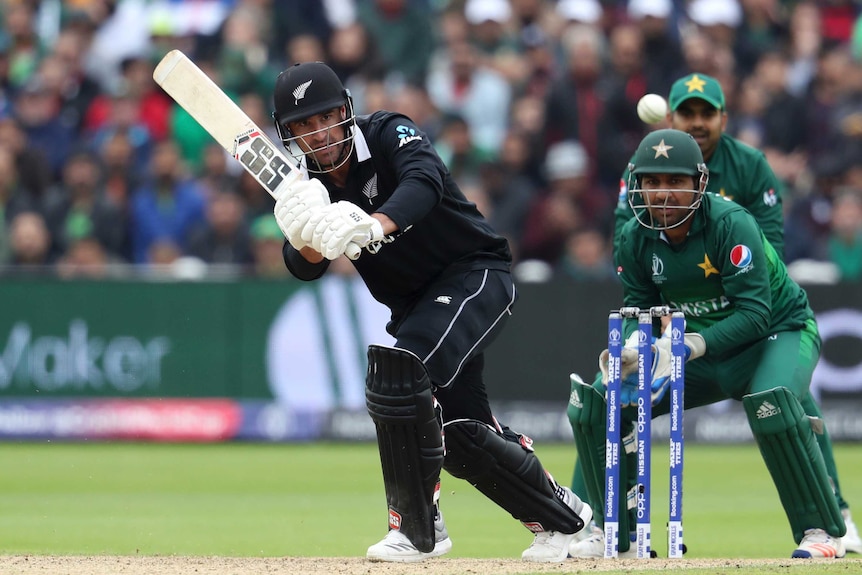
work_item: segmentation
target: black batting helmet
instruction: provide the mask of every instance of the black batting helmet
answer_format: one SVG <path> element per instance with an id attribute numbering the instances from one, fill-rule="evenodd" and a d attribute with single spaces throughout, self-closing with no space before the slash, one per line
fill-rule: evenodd
<path id="1" fill-rule="evenodd" d="M 353 149 L 353 138 L 355 122 L 352 100 L 349 92 L 332 69 L 322 62 L 297 63 L 279 74 L 274 91 L 274 111 L 273 116 L 278 134 L 283 145 L 299 163 L 304 156 L 310 161 L 305 164 L 310 173 L 326 173 L 337 169 L 348 161 Z M 344 112 L 337 123 L 321 129 L 314 133 L 325 132 L 328 138 L 332 133 L 336 139 L 328 139 L 324 146 L 315 148 L 306 140 L 304 150 L 299 141 L 312 135 L 308 133 L 301 135 L 292 133 L 288 124 L 320 114 L 337 108 L 343 108 Z M 342 146 L 338 159 L 321 164 L 316 158 L 316 153 L 331 146 L 337 146 L 343 144 L 349 144 Z M 335 133 L 330 130 L 342 126 L 343 132 Z"/>
<path id="2" fill-rule="evenodd" d="M 350 103 L 350 95 L 334 71 L 322 62 L 309 62 L 296 64 L 281 72 L 277 78 L 274 93 L 274 121 L 282 126 L 289 122 L 300 120 Z"/>

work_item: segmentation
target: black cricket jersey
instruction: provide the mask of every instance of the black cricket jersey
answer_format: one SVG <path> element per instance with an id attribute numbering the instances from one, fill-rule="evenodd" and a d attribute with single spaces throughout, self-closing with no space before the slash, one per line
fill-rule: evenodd
<path id="1" fill-rule="evenodd" d="M 407 310 L 432 282 L 448 274 L 475 269 L 510 269 L 511 255 L 507 240 L 495 232 L 472 202 L 466 199 L 426 135 L 407 116 L 385 111 L 356 118 L 355 147 L 345 188 L 336 187 L 325 174 L 315 176 L 326 186 L 333 202 L 344 200 L 354 203 L 368 213 L 385 213 L 398 225 L 399 233 L 386 237 L 375 254 L 366 250 L 353 263 L 374 298 L 391 309 L 395 317 Z M 287 267 L 295 277 L 304 280 L 316 280 L 327 270 L 329 260 L 311 265 L 286 241 L 283 250 Z"/>

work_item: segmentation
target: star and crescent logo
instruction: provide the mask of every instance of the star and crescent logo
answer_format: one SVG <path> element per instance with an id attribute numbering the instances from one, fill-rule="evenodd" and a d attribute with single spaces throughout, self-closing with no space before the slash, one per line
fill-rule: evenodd
<path id="1" fill-rule="evenodd" d="M 656 152 L 654 159 L 656 159 L 662 156 L 669 159 L 668 150 L 673 149 L 673 146 L 666 145 L 663 138 L 658 145 L 652 147 Z"/>
<path id="2" fill-rule="evenodd" d="M 704 93 L 704 87 L 706 83 L 703 79 L 699 78 L 697 74 L 694 74 L 691 79 L 684 83 L 688 88 L 688 93 L 698 91 L 696 92 Z"/>

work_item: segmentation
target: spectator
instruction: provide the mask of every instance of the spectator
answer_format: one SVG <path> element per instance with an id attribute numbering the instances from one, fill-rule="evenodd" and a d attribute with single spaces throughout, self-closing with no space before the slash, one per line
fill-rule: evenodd
<path id="1" fill-rule="evenodd" d="M 13 219 L 23 212 L 35 211 L 39 205 L 28 190 L 22 186 L 13 154 L 8 148 L 0 146 L 0 210 L 2 210 L 2 217 L 0 217 L 0 254 L 0 260 L 9 262 L 9 228 Z"/>
<path id="2" fill-rule="evenodd" d="M 51 189 L 44 202 L 45 220 L 52 237 L 52 256 L 56 258 L 67 251 L 74 242 L 80 239 L 89 237 L 95 239 L 110 256 L 117 258 L 126 253 L 127 227 L 125 215 L 117 205 L 107 198 L 101 186 L 102 178 L 97 158 L 91 152 L 79 151 L 71 156 L 64 166 L 61 183 Z"/>
<path id="3" fill-rule="evenodd" d="M 556 59 L 551 40 L 542 28 L 537 24 L 531 24 L 522 29 L 519 39 L 524 56 L 523 67 L 523 73 L 512 83 L 516 94 L 533 96 L 542 99 L 546 97 L 552 81 L 556 64 Z"/>
<path id="4" fill-rule="evenodd" d="M 12 265 L 23 267 L 27 271 L 44 273 L 52 262 L 50 254 L 51 237 L 43 217 L 36 211 L 26 211 L 18 214 L 11 220 L 9 228 L 10 248 L 10 261 Z"/>
<path id="5" fill-rule="evenodd" d="M 790 64 L 788 75 L 788 90 L 797 97 L 804 95 L 816 73 L 818 57 L 823 46 L 820 12 L 817 3 L 810 1 L 800 1 L 792 8 L 787 39 Z"/>
<path id="6" fill-rule="evenodd" d="M 239 175 L 237 189 L 245 204 L 247 212 L 247 217 L 252 220 L 263 214 L 272 213 L 274 205 L 274 201 L 269 194 L 247 171 L 243 170 Z"/>
<path id="7" fill-rule="evenodd" d="M 133 149 L 131 170 L 135 173 L 142 174 L 149 164 L 155 140 L 146 124 L 141 121 L 139 112 L 141 105 L 141 99 L 139 95 L 123 87 L 113 94 L 107 103 L 106 116 L 103 121 L 98 123 L 91 121 L 92 117 L 88 118 L 87 125 L 95 129 L 91 132 L 87 132 L 86 137 L 92 149 L 99 149 L 103 147 L 106 140 L 113 138 L 115 134 L 120 133 L 125 134 Z M 101 106 L 103 102 L 99 100 L 94 102 L 94 107 Z"/>
<path id="8" fill-rule="evenodd" d="M 857 189 L 844 189 L 836 194 L 833 204 L 831 223 L 831 227 L 826 246 L 827 251 L 826 258 L 838 267 L 839 277 L 842 281 L 862 281 L 862 192 Z"/>
<path id="9" fill-rule="evenodd" d="M 123 263 L 111 258 L 102 245 L 95 239 L 91 237 L 83 237 L 72 242 L 68 249 L 57 262 L 57 275 L 63 279 L 78 279 L 99 280 L 118 275 L 119 266 Z"/>
<path id="10" fill-rule="evenodd" d="M 39 151 L 47 161 L 50 169 L 50 175 L 52 182 L 57 180 L 64 164 L 75 143 L 76 136 L 73 125 L 61 117 L 58 96 L 50 91 L 42 79 L 36 76 L 23 87 L 15 99 L 14 114 L 26 137 L 28 147 Z"/>
<path id="11" fill-rule="evenodd" d="M 9 65 L 9 78 L 11 85 L 15 88 L 21 88 L 30 82 L 36 74 L 40 61 L 46 53 L 46 49 L 37 33 L 35 18 L 35 3 L 29 2 L 11 2 L 4 3 L 3 24 L 10 43 L 8 51 Z"/>
<path id="12" fill-rule="evenodd" d="M 354 99 L 354 106 L 358 113 L 363 113 L 368 108 L 365 103 L 365 95 L 369 84 L 382 80 L 385 76 L 386 69 L 377 47 L 365 28 L 361 23 L 356 22 L 350 25 L 334 30 L 329 41 L 329 64 L 350 91 Z"/>
<path id="13" fill-rule="evenodd" d="M 578 140 L 585 149 L 590 160 L 588 168 L 591 172 L 598 154 L 599 130 L 598 123 L 604 109 L 605 95 L 602 90 L 604 62 L 605 40 L 599 28 L 586 25 L 574 25 L 567 29 L 562 40 L 565 51 L 565 66 L 549 90 L 545 108 L 545 147 L 563 140 Z"/>
<path id="14" fill-rule="evenodd" d="M 88 133 L 95 133 L 116 121 L 116 108 L 124 104 L 118 104 L 118 98 L 124 98 L 134 107 L 125 112 L 129 117 L 125 119 L 126 123 L 146 127 L 150 139 L 159 141 L 168 136 L 170 112 L 173 104 L 169 97 L 156 85 L 152 77 L 154 66 L 148 59 L 141 57 L 130 57 L 123 60 L 120 65 L 122 76 L 115 91 L 102 93 L 94 99 L 86 112 L 84 130 Z"/>
<path id="15" fill-rule="evenodd" d="M 326 46 L 321 38 L 313 34 L 307 32 L 295 35 L 288 40 L 285 45 L 285 54 L 286 60 L 289 64 L 293 64 L 305 62 L 322 61 L 326 60 Z"/>
<path id="16" fill-rule="evenodd" d="M 149 53 L 153 43 L 151 25 L 159 26 L 159 20 L 151 21 L 146 0 L 124 0 L 120 2 L 113 0 L 96 0 L 84 4 L 84 8 L 93 26 L 94 33 L 84 55 L 84 67 L 88 74 L 98 82 L 104 92 L 112 93 L 117 90 L 122 81 L 121 64 L 123 59 Z"/>
<path id="17" fill-rule="evenodd" d="M 442 128 L 434 143 L 438 154 L 456 181 L 467 180 L 474 180 L 478 178 L 480 165 L 484 162 L 490 160 L 493 156 L 474 144 L 469 125 L 463 117 L 455 113 L 445 114 L 442 120 Z"/>
<path id="18" fill-rule="evenodd" d="M 498 232 L 509 240 L 510 248 L 516 261 L 520 259 L 521 244 L 526 221 L 531 205 L 538 193 L 538 185 L 531 177 L 528 167 L 535 160 L 529 140 L 521 131 L 510 131 L 504 140 L 499 159 L 482 165 L 480 172 L 480 183 L 486 194 L 490 209 L 486 216 L 489 221 Z"/>
<path id="19" fill-rule="evenodd" d="M 83 56 L 87 41 L 83 31 L 75 27 L 68 27 L 60 31 L 50 53 L 40 64 L 40 74 L 50 89 L 56 93 L 60 100 L 60 116 L 72 125 L 76 133 L 80 133 L 83 125 L 86 112 L 93 100 L 99 96 L 100 90 L 98 83 L 83 70 Z"/>
<path id="20" fill-rule="evenodd" d="M 280 0 L 276 2 L 266 2 L 271 12 L 271 27 L 270 34 L 271 48 L 270 52 L 275 62 L 283 67 L 297 62 L 288 58 L 285 63 L 280 57 L 285 53 L 288 42 L 299 35 L 309 35 L 315 37 L 323 44 L 327 43 L 334 29 L 347 26 L 356 21 L 356 0 L 346 0 L 311 2 L 307 0 Z"/>
<path id="21" fill-rule="evenodd" d="M 174 142 L 166 141 L 156 145 L 150 166 L 151 178 L 134 191 L 131 201 L 130 224 L 132 232 L 132 255 L 134 263 L 165 263 L 172 258 L 165 255 L 164 245 L 169 245 L 181 255 L 188 244 L 188 238 L 192 229 L 203 222 L 205 217 L 205 202 L 201 189 L 185 175 L 178 149 Z"/>
<path id="22" fill-rule="evenodd" d="M 511 95 L 511 87 L 499 73 L 481 65 L 474 47 L 468 41 L 457 41 L 449 47 L 449 63 L 445 68 L 435 70 L 429 75 L 427 83 L 428 91 L 432 103 L 443 113 L 458 113 L 468 122 L 475 145 L 492 155 L 498 153 L 500 144 L 507 128 Z"/>
<path id="23" fill-rule="evenodd" d="M 610 68 L 606 82 L 604 107 L 599 120 L 598 130 L 602 136 L 597 141 L 596 178 L 598 185 L 609 189 L 615 187 L 619 180 L 619 166 L 626 164 L 647 131 L 647 126 L 641 121 L 636 112 L 639 99 L 646 93 L 662 93 L 667 87 L 659 85 L 647 75 L 644 66 L 644 39 L 640 28 L 632 23 L 624 23 L 613 28 L 610 33 L 609 52 Z"/>
<path id="24" fill-rule="evenodd" d="M 252 272 L 256 277 L 268 279 L 279 279 L 291 276 L 283 262 L 282 248 L 284 244 L 284 236 L 272 214 L 263 214 L 253 220 L 250 228 L 251 246 L 253 257 Z"/>
<path id="25" fill-rule="evenodd" d="M 477 54 L 481 65 L 493 70 L 502 75 L 510 85 L 519 85 L 530 71 L 511 23 L 512 13 L 509 0 L 467 0 L 464 7 L 465 17 L 469 25 L 469 39 L 477 49 Z"/>
<path id="26" fill-rule="evenodd" d="M 264 7 L 251 2 L 239 2 L 227 16 L 221 30 L 221 44 L 214 61 L 219 73 L 222 88 L 234 93 L 255 92 L 262 95 L 269 94 L 274 86 L 272 79 L 278 71 L 275 66 L 271 66 L 268 50 L 270 20 Z"/>
<path id="27" fill-rule="evenodd" d="M 103 187 L 105 196 L 109 199 L 120 209 L 122 213 L 128 215 L 131 196 L 133 192 L 140 184 L 142 176 L 135 164 L 134 149 L 128 133 L 124 132 L 115 132 L 102 142 L 100 147 L 95 150 L 98 155 L 102 167 Z M 124 253 L 126 259 L 130 259 L 130 253 Z"/>
<path id="28" fill-rule="evenodd" d="M 203 154 L 203 160 L 199 175 L 196 180 L 208 202 L 221 193 L 236 193 L 239 177 L 238 172 L 242 170 L 218 143 L 214 142 L 205 147 Z"/>
<path id="29" fill-rule="evenodd" d="M 557 265 L 557 273 L 565 277 L 578 281 L 606 281 L 616 279 L 617 276 L 610 253 L 610 245 L 607 236 L 595 227 L 585 226 L 572 231 L 566 241 L 564 254 Z"/>
<path id="30" fill-rule="evenodd" d="M 682 52 L 679 32 L 674 25 L 675 19 L 673 0 L 629 0 L 627 7 L 627 15 L 636 26 L 640 29 L 644 42 L 642 57 L 645 76 L 651 79 L 658 88 L 657 93 L 664 93 L 676 78 L 684 74 Z"/>
<path id="31" fill-rule="evenodd" d="M 198 258 L 208 264 L 225 264 L 247 266 L 253 261 L 248 228 L 245 223 L 245 208 L 241 198 L 232 191 L 216 193 L 208 202 L 205 221 L 192 230 L 189 235 L 187 254 Z"/>
<path id="32" fill-rule="evenodd" d="M 389 73 L 397 81 L 411 83 L 423 83 L 428 73 L 430 55 L 434 46 L 433 28 L 429 26 L 427 9 L 419 3 L 408 0 L 369 0 L 357 3 L 358 21 L 363 24 L 378 48 Z"/>
<path id="33" fill-rule="evenodd" d="M 0 147 L 12 153 L 17 172 L 18 184 L 35 198 L 42 198 L 46 190 L 53 182 L 51 169 L 44 154 L 41 150 L 29 146 L 26 135 L 15 118 L 11 116 L 0 117 Z"/>
<path id="34" fill-rule="evenodd" d="M 588 197 L 590 191 L 587 153 L 578 141 L 562 141 L 549 148 L 545 163 L 548 186 L 547 194 L 535 199 L 528 214 L 521 246 L 521 259 L 539 259 L 551 265 L 556 264 L 562 256 L 568 236 L 588 221 L 599 222 L 603 215 L 609 214 L 609 204 L 599 208 L 590 204 Z"/>

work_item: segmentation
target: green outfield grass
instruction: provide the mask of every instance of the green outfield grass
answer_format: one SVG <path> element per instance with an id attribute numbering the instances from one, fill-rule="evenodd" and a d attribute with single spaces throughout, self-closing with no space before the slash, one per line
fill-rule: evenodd
<path id="1" fill-rule="evenodd" d="M 268 556 L 360 556 L 386 532 L 386 507 L 375 444 L 221 444 L 217 445 L 12 443 L 0 445 L 0 554 L 104 554 Z M 754 444 L 738 446 L 688 446 L 685 455 L 684 520 L 688 557 L 788 558 L 794 544 L 778 498 Z M 520 524 L 476 492 L 471 486 L 444 473 L 442 506 L 454 547 L 451 557 L 517 557 L 533 538 Z M 665 523 L 667 519 L 667 448 L 653 452 L 653 547 L 666 557 Z M 846 444 L 835 446 L 845 495 L 862 520 L 862 446 Z M 536 450 L 546 466 L 561 482 L 569 483 L 575 450 L 571 445 L 539 445 Z"/>

